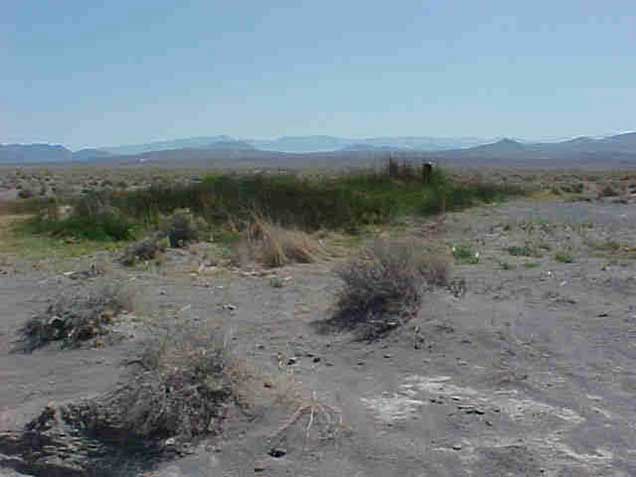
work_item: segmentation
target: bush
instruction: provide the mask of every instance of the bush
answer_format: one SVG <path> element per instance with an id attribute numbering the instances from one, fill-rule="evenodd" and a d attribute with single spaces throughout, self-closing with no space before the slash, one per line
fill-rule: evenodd
<path id="1" fill-rule="evenodd" d="M 188 209 L 181 209 L 175 211 L 166 221 L 163 227 L 168 237 L 170 246 L 174 248 L 179 248 L 185 246 L 186 244 L 200 240 L 207 225 L 201 220 L 197 220 Z"/>
<path id="2" fill-rule="evenodd" d="M 422 297 L 427 287 L 447 284 L 449 262 L 446 255 L 435 249 L 427 249 L 423 244 L 411 241 L 378 241 L 366 250 L 363 255 L 353 260 L 341 268 L 338 273 L 344 284 L 337 301 L 335 314 L 329 323 L 345 329 L 360 329 L 366 338 L 374 338 L 396 327 L 416 314 L 421 304 Z"/>
<path id="3" fill-rule="evenodd" d="M 117 201 L 121 210 L 130 216 L 153 224 L 161 214 L 168 214 L 179 208 L 186 208 L 211 223 L 250 223 L 254 214 L 268 218 L 284 227 L 293 227 L 308 231 L 324 228 L 354 230 L 361 226 L 386 223 L 398 216 L 406 214 L 430 214 L 470 206 L 481 201 L 490 202 L 523 193 L 521 189 L 505 185 L 497 185 L 474 180 L 461 182 L 450 178 L 438 167 L 425 173 L 408 164 L 401 165 L 394 163 L 387 170 L 359 172 L 334 176 L 268 175 L 223 175 L 209 176 L 200 183 L 170 186 L 154 186 L 148 189 L 121 195 Z"/>
<path id="4" fill-rule="evenodd" d="M 421 170 L 409 163 L 399 164 L 393 162 L 383 170 L 334 175 L 239 175 L 231 174 L 210 176 L 197 183 L 166 185 L 161 182 L 145 190 L 89 192 L 76 204 L 74 216 L 65 219 L 37 221 L 34 231 L 97 240 L 127 240 L 132 238 L 131 226 L 161 227 L 168 235 L 172 247 L 176 247 L 199 239 L 207 224 L 224 225 L 231 224 L 237 230 L 244 230 L 252 221 L 254 215 L 267 218 L 282 227 L 310 232 L 322 229 L 336 229 L 354 232 L 365 226 L 390 223 L 395 218 L 406 215 L 428 215 L 471 206 L 480 202 L 490 202 L 523 192 L 520 188 L 471 180 L 461 181 L 446 174 L 441 169 L 422 166 Z M 162 217 L 173 214 L 171 218 L 162 224 Z"/>
<path id="5" fill-rule="evenodd" d="M 451 251 L 457 263 L 462 264 L 474 265 L 479 263 L 480 259 L 480 254 L 473 249 L 471 245 L 465 244 L 460 244 L 452 247 Z"/>
<path id="6" fill-rule="evenodd" d="M 117 241 L 128 240 L 132 238 L 132 224 L 120 211 L 111 204 L 110 196 L 103 194 L 91 193 L 81 198 L 75 206 L 71 215 L 62 219 L 48 216 L 39 216 L 32 220 L 28 227 L 35 233 L 46 233 L 54 236 L 79 238 L 98 241 Z"/>
<path id="7" fill-rule="evenodd" d="M 180 326 L 153 331 L 154 338 L 147 342 L 125 381 L 113 391 L 93 399 L 69 406 L 65 410 L 65 419 L 76 427 L 89 430 L 98 438 L 108 437 L 123 447 L 132 442 L 141 442 L 167 451 L 166 442 L 170 443 L 170 450 L 179 451 L 198 437 L 219 432 L 226 405 L 234 393 L 234 366 L 226 347 L 214 334 L 203 333 L 198 329 Z"/>
<path id="8" fill-rule="evenodd" d="M 159 233 L 157 235 L 145 238 L 128 246 L 119 260 L 124 265 L 129 266 L 133 266 L 139 261 L 148 261 L 153 260 L 166 250 L 163 242 L 163 238 Z"/>
<path id="9" fill-rule="evenodd" d="M 132 306 L 131 299 L 132 295 L 116 285 L 108 284 L 98 284 L 90 287 L 79 293 L 69 294 L 62 294 L 51 302 L 44 312 L 33 317 L 19 330 L 20 338 L 18 350 L 26 352 L 31 352 L 52 342 L 59 342 L 62 348 L 77 347 L 82 343 L 108 333 L 110 325 L 115 316 L 125 310 L 130 310 Z"/>
<path id="10" fill-rule="evenodd" d="M 614 186 L 614 185 L 607 183 L 609 184 L 604 185 L 599 192 L 598 196 L 599 198 L 608 197 L 615 197 L 619 195 L 619 191 Z"/>

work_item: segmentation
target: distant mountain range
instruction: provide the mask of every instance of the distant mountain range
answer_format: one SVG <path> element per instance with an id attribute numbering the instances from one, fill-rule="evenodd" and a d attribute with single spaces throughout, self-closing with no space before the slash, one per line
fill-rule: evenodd
<path id="1" fill-rule="evenodd" d="M 397 149 L 403 149 L 419 151 L 433 151 L 458 148 L 470 147 L 486 143 L 491 140 L 482 138 L 462 138 L 406 137 L 383 137 L 356 139 L 327 136 L 298 136 L 294 137 L 283 137 L 272 140 L 250 140 L 246 141 L 256 148 L 262 150 L 294 153 L 315 152 L 330 152 L 345 149 L 354 149 L 358 150 L 366 148 Z"/>
<path id="2" fill-rule="evenodd" d="M 518 160 L 551 160 L 564 161 L 581 160 L 593 157 L 613 159 L 622 158 L 636 160 L 636 132 L 632 132 L 598 139 L 583 137 L 553 143 L 524 143 L 510 139 L 503 139 L 499 141 L 470 148 L 441 151 L 435 154 L 441 158 L 462 159 L 492 159 L 513 161 Z"/>
<path id="3" fill-rule="evenodd" d="M 162 141 L 136 145 L 82 149 L 74 152 L 60 145 L 41 144 L 19 145 L 0 145 L 0 164 L 30 164 L 104 162 L 161 162 L 174 161 L 173 165 L 204 164 L 206 160 L 215 161 L 225 160 L 246 161 L 257 164 L 260 159 L 268 164 L 278 158 L 282 163 L 297 160 L 303 163 L 314 158 L 326 158 L 334 163 L 339 160 L 346 163 L 350 157 L 363 158 L 365 153 L 370 157 L 377 158 L 390 153 L 465 164 L 488 162 L 501 163 L 538 162 L 544 165 L 552 160 L 569 167 L 573 162 L 627 163 L 636 165 L 636 131 L 602 138 L 581 137 L 558 142 L 522 142 L 511 139 L 491 140 L 472 138 L 393 137 L 358 139 L 350 139 L 331 136 L 310 136 L 286 137 L 270 140 L 239 140 L 225 135 Z"/>

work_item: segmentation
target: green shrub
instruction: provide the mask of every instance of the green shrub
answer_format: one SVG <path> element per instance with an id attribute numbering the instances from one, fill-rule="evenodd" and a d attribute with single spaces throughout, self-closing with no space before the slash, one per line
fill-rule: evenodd
<path id="1" fill-rule="evenodd" d="M 557 262 L 563 263 L 567 264 L 572 263 L 575 261 L 574 256 L 568 251 L 560 251 L 556 253 L 554 257 Z"/>
<path id="2" fill-rule="evenodd" d="M 457 263 L 462 264 L 466 264 L 473 265 L 479 263 L 480 259 L 480 254 L 473 249 L 471 245 L 465 244 L 460 244 L 452 247 L 451 251 Z"/>
<path id="3" fill-rule="evenodd" d="M 87 193 L 75 206 L 75 213 L 67 220 L 40 221 L 39 230 L 59 235 L 67 235 L 100 240 L 125 240 L 131 237 L 131 226 L 161 227 L 163 218 L 181 209 L 187 209 L 189 216 L 174 226 L 174 244 L 194 240 L 198 227 L 190 227 L 194 218 L 203 218 L 208 224 L 228 226 L 235 231 L 244 230 L 256 215 L 283 227 L 309 231 L 321 229 L 337 229 L 354 232 L 365 226 L 389 223 L 400 216 L 411 215 L 428 215 L 471 206 L 481 202 L 492 202 L 523 191 L 504 185 L 497 185 L 474 180 L 462 181 L 452 178 L 439 168 L 418 170 L 415 166 L 407 163 L 401 165 L 395 164 L 386 170 L 334 175 L 305 176 L 289 174 L 270 175 L 262 174 L 243 175 L 231 174 L 209 176 L 200 182 L 188 184 L 172 184 L 158 183 L 147 189 L 134 191 L 104 191 Z"/>
<path id="4" fill-rule="evenodd" d="M 120 212 L 117 208 L 112 205 L 110 195 L 93 193 L 80 198 L 75 205 L 70 216 L 62 219 L 49 216 L 37 216 L 26 227 L 36 233 L 46 233 L 53 236 L 78 238 L 99 241 L 117 241 L 128 240 L 132 238 L 132 222 Z"/>

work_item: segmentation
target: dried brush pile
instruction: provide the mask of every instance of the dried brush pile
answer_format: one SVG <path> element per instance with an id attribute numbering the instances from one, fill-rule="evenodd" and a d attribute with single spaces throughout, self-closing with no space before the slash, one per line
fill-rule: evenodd
<path id="1" fill-rule="evenodd" d="M 107 334 L 114 318 L 123 311 L 132 309 L 132 293 L 115 284 L 107 283 L 99 283 L 72 293 L 62 293 L 49 304 L 45 311 L 31 318 L 19 331 L 20 336 L 18 350 L 26 352 L 31 352 L 52 342 L 58 342 L 62 348 L 69 348 L 78 347 L 82 343 L 98 337 Z"/>

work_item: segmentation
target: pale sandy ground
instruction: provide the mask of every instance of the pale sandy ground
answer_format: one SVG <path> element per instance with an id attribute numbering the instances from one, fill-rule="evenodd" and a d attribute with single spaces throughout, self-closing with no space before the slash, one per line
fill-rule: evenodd
<path id="1" fill-rule="evenodd" d="M 636 476 L 636 262 L 627 249 L 636 245 L 636 208 L 632 205 L 592 203 L 538 203 L 525 200 L 448 215 L 441 238 L 449 244 L 468 244 L 481 254 L 478 265 L 455 265 L 452 277 L 465 280 L 467 292 L 461 297 L 441 288 L 428 295 L 418 318 L 383 340 L 372 343 L 355 342 L 350 335 L 320 334 L 312 324 L 328 317 L 339 283 L 332 270 L 336 261 L 287 267 L 278 274 L 293 277 L 284 288 L 272 288 L 269 278 L 217 272 L 206 274 L 173 273 L 175 269 L 191 270 L 191 256 L 171 251 L 162 273 L 135 272 L 134 285 L 146 299 L 146 311 L 219 328 L 228 333 L 236 353 L 268 375 L 295 382 L 305 394 L 341 413 L 343 426 L 333 430 L 318 418 L 309 430 L 307 416 L 273 439 L 293 408 L 256 406 L 246 415 L 237 411 L 227 418 L 223 435 L 200 445 L 192 456 L 144 469 L 113 470 L 102 475 L 229 476 L 265 475 L 270 476 Z M 123 357 L 136 350 L 134 341 L 107 348 L 72 351 L 42 350 L 30 355 L 8 354 L 17 326 L 43 307 L 47 297 L 77 283 L 52 272 L 15 272 L 6 265 L 7 275 L 0 275 L 0 427 L 13 430 L 49 401 L 73 400 L 106 391 L 119 379 Z M 528 243 L 541 249 L 543 257 L 512 257 L 506 248 Z M 610 240 L 621 242 L 626 248 L 612 255 L 589 245 Z M 553 257 L 560 250 L 568 250 L 575 261 L 562 264 Z M 272 448 L 284 451 L 280 458 L 267 455 Z"/>

